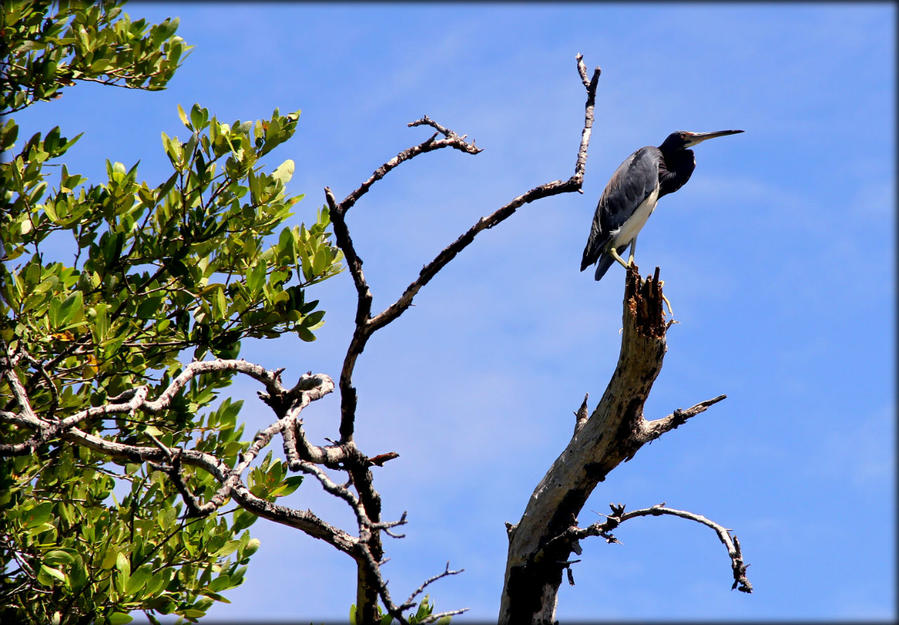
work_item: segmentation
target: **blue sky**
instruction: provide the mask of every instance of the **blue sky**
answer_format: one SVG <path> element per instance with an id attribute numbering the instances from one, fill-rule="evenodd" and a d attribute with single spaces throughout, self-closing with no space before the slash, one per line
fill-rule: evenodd
<path id="1" fill-rule="evenodd" d="M 664 368 L 645 410 L 651 419 L 725 392 L 729 399 L 647 447 L 598 487 L 579 519 L 587 526 L 614 501 L 636 508 L 661 502 L 708 516 L 735 530 L 743 546 L 755 594 L 731 592 L 729 559 L 711 531 L 678 519 L 637 519 L 619 529 L 620 546 L 588 541 L 572 587 L 561 587 L 557 616 L 562 622 L 590 619 L 888 619 L 895 611 L 895 272 L 895 8 L 889 4 L 394 4 L 131 4 L 126 9 L 134 17 L 181 17 L 180 35 L 196 47 L 165 93 L 144 93 L 82 85 L 18 115 L 24 135 L 59 124 L 67 134 L 86 133 L 70 154 L 69 169 L 101 180 L 106 158 L 140 166 L 141 177 L 156 185 L 168 176 L 159 132 L 184 134 L 175 107 L 199 103 L 227 122 L 303 109 L 298 134 L 269 158 L 271 169 L 288 157 L 298 165 L 290 190 L 306 194 L 294 220 L 311 219 L 327 184 L 341 199 L 389 157 L 429 135 L 405 125 L 425 113 L 486 149 L 476 157 L 442 150 L 405 164 L 377 185 L 350 213 L 349 223 L 379 310 L 391 303 L 434 255 L 479 218 L 533 186 L 571 175 L 583 120 L 584 92 L 575 69 L 575 53 L 603 68 L 583 195 L 571 194 L 528 205 L 497 228 L 484 233 L 416 297 L 416 306 L 372 339 L 355 370 L 360 399 L 356 439 L 368 454 L 397 451 L 400 457 L 375 473 L 388 519 L 410 511 L 405 540 L 387 542 L 392 593 L 402 597 L 447 563 L 466 572 L 430 588 L 438 609 L 470 607 L 469 619 L 496 618 L 507 546 L 503 521 L 517 521 L 534 486 L 567 442 L 584 392 L 599 400 L 618 356 L 623 271 L 615 265 L 599 284 L 577 269 L 597 199 L 613 170 L 634 148 L 660 143 L 671 130 L 746 129 L 742 135 L 705 143 L 696 149 L 697 169 L 686 188 L 662 200 L 640 237 L 636 260 L 645 275 L 658 265 L 677 316 Z M 260 521 L 252 529 L 262 543 L 245 582 L 209 614 L 221 619 L 344 619 L 354 595 L 353 562 L 303 534 Z M 338 375 L 352 327 L 354 288 L 345 273 L 316 290 L 328 313 L 317 343 L 290 339 L 247 346 L 243 356 L 266 366 Z M 353 518 L 308 483 L 288 500 L 347 528 Z M 306 427 L 318 441 L 337 432 L 337 395 L 308 408 Z M 270 418 L 248 382 L 239 386 L 249 433 Z"/>

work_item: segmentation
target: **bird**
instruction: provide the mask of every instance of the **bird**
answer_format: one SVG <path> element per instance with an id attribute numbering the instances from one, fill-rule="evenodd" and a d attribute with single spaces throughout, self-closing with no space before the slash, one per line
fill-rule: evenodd
<path id="1" fill-rule="evenodd" d="M 597 205 L 581 264 L 581 271 L 596 263 L 594 278 L 598 282 L 616 261 L 626 268 L 633 264 L 637 236 L 654 210 L 660 198 L 681 188 L 690 178 L 695 168 L 695 157 L 691 147 L 712 138 L 742 133 L 742 130 L 724 130 L 713 132 L 700 132 L 678 131 L 671 133 L 660 146 L 646 146 L 635 151 L 617 168 L 604 190 Z M 627 264 L 621 257 L 629 245 L 631 250 Z"/>

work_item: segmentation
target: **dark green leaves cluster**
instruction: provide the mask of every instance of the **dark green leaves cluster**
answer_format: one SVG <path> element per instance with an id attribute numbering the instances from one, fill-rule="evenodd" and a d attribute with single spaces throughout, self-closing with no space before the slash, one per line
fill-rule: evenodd
<path id="1" fill-rule="evenodd" d="M 171 164 L 171 173 L 159 183 L 141 181 L 136 165 L 107 162 L 106 179 L 94 185 L 59 161 L 76 140 L 57 127 L 21 141 L 16 121 L 8 116 L 0 127 L 0 261 L 0 349 L 18 358 L 14 371 L 35 414 L 49 424 L 145 384 L 156 398 L 193 358 L 237 358 L 244 339 L 276 337 L 288 332 L 310 342 L 324 315 L 306 289 L 340 271 L 341 254 L 331 241 L 327 209 L 317 211 L 308 225 L 284 226 L 300 197 L 286 192 L 294 161 L 266 165 L 261 159 L 294 135 L 300 113 L 281 115 L 277 108 L 267 120 L 224 123 L 197 104 L 188 111 L 177 109 L 186 130 L 178 136 L 162 135 L 162 147 Z M 246 561 L 259 544 L 245 531 L 257 517 L 227 506 L 202 519 L 187 515 L 175 482 L 159 466 L 131 464 L 64 441 L 58 435 L 40 444 L 36 454 L 0 456 L 0 622 L 69 623 L 94 622 L 125 623 L 133 610 L 200 618 L 223 591 L 242 583 Z M 4 2 L 2 8 L 4 114 L 53 97 L 61 87 L 80 79 L 145 89 L 164 88 L 186 46 L 175 34 L 176 19 L 153 26 L 129 19 L 115 4 Z M 233 467 L 248 445 L 237 420 L 241 403 L 216 400 L 231 379 L 229 374 L 206 374 L 193 378 L 165 412 L 124 414 L 78 422 L 81 430 L 125 445 L 194 449 L 212 454 Z M 298 488 L 299 477 L 287 478 L 284 465 L 270 456 L 249 472 L 248 486 L 255 495 L 271 501 Z M 8 380 L 0 380 L 0 445 L 13 446 L 41 433 L 15 419 L 24 410 Z M 222 486 L 208 473 L 184 465 L 181 477 L 191 493 L 207 502 Z"/>
<path id="2" fill-rule="evenodd" d="M 125 87 L 153 90 L 164 88 L 189 49 L 181 38 L 173 35 L 178 25 L 178 19 L 169 19 L 158 25 L 148 25 L 145 20 L 131 21 L 116 2 L 53 2 L 46 0 L 4 0 L 0 14 L 1 68 L 4 79 L 0 114 L 5 115 L 22 109 L 35 102 L 59 97 L 62 88 L 80 80 Z"/>
<path id="3" fill-rule="evenodd" d="M 4 622 L 60 623 L 86 621 L 95 614 L 101 622 L 120 623 L 131 621 L 128 611 L 141 609 L 164 614 L 176 613 L 191 619 L 201 617 L 215 600 L 224 601 L 221 592 L 241 584 L 250 556 L 260 544 L 225 514 L 209 520 L 184 518 L 178 492 L 165 474 L 137 465 L 124 466 L 127 483 L 122 489 L 123 477 L 102 466 L 102 459 L 84 447 L 62 447 L 38 459 L 19 456 L 2 465 L 0 503 L 4 509 L 3 532 L 7 537 L 16 536 L 14 564 L 34 576 L 38 593 L 20 589 L 19 595 L 4 597 L 6 605 L 0 612 Z M 122 501 L 109 505 L 116 492 Z M 12 580 L 4 579 L 4 592 Z"/>

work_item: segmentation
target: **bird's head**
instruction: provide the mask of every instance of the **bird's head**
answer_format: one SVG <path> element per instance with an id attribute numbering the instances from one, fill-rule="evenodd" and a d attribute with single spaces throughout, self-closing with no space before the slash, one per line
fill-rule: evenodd
<path id="1" fill-rule="evenodd" d="M 672 152 L 688 148 L 696 145 L 708 139 L 735 134 L 742 133 L 744 130 L 723 130 L 721 131 L 700 133 L 687 131 L 677 131 L 669 135 L 659 148 L 664 152 Z"/>

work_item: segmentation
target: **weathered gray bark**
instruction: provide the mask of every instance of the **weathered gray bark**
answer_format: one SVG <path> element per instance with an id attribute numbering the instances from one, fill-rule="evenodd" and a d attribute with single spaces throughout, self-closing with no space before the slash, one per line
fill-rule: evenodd
<path id="1" fill-rule="evenodd" d="M 630 459 L 642 445 L 679 425 L 722 397 L 652 422 L 643 419 L 643 407 L 653 383 L 660 371 L 666 350 L 666 332 L 669 324 L 664 319 L 662 290 L 657 268 L 654 277 L 641 280 L 636 266 L 627 271 L 624 299 L 621 349 L 616 369 L 597 407 L 588 418 L 586 400 L 577 414 L 575 431 L 568 445 L 552 465 L 535 489 L 519 522 L 508 526 L 509 547 L 499 619 L 500 623 L 553 623 L 558 590 L 571 553 L 581 551 L 571 530 L 577 527 L 577 518 L 591 492 L 619 464 Z"/>

